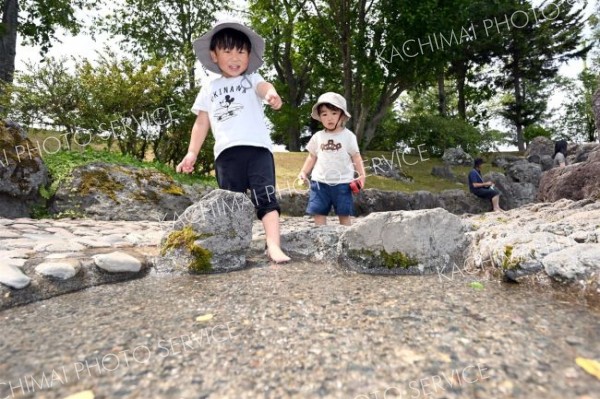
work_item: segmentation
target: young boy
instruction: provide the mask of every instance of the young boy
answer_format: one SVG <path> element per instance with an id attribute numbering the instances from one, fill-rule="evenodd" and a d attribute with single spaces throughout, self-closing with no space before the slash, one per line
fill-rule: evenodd
<path id="1" fill-rule="evenodd" d="M 359 184 L 358 190 L 365 185 L 365 172 L 356 137 L 351 131 L 345 128 L 345 123 L 351 116 L 346 108 L 346 101 L 343 96 L 336 93 L 329 92 L 320 96 L 317 103 L 312 108 L 311 116 L 322 123 L 324 130 L 315 133 L 311 138 L 307 146 L 309 154 L 302 168 L 298 178 L 305 181 L 308 175 L 312 172 L 307 213 L 314 216 L 315 225 L 325 225 L 327 216 L 332 205 L 341 225 L 351 225 L 351 217 L 354 213 L 351 187 L 350 183 Z M 355 181 L 355 172 L 359 177 Z"/>
<path id="2" fill-rule="evenodd" d="M 177 172 L 189 173 L 193 171 L 197 156 L 210 128 L 215 138 L 214 154 L 217 180 L 220 188 L 236 192 L 244 192 L 248 189 L 252 190 L 251 199 L 256 209 L 257 216 L 262 222 L 266 232 L 267 255 L 274 263 L 286 262 L 291 259 L 284 254 L 280 247 L 279 213 L 280 209 L 275 194 L 275 174 L 270 135 L 264 120 L 263 99 L 276 111 L 282 106 L 282 100 L 272 85 L 255 72 L 263 64 L 264 40 L 252 30 L 237 22 L 219 22 L 207 33 L 194 42 L 194 51 L 201 63 L 210 71 L 221 74 L 221 77 L 203 86 L 192 108 L 197 117 L 192 129 L 188 153 L 177 167 Z"/>

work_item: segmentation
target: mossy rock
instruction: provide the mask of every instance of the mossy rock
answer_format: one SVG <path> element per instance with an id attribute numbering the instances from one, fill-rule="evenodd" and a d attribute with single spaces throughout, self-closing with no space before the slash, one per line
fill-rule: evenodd
<path id="1" fill-rule="evenodd" d="M 384 250 L 373 251 L 371 250 L 362 249 L 360 250 L 350 250 L 347 255 L 352 259 L 363 262 L 368 262 L 370 267 L 371 268 L 378 267 L 390 270 L 395 269 L 408 269 L 412 267 L 416 267 L 420 264 L 418 260 L 402 252 L 395 252 L 389 253 Z"/>
<path id="2" fill-rule="evenodd" d="M 193 273 L 208 273 L 212 271 L 212 262 L 211 264 L 212 253 L 208 250 L 196 244 L 197 240 L 212 236 L 209 234 L 199 234 L 194 231 L 191 226 L 187 225 L 181 230 L 174 231 L 169 234 L 163 244 L 161 250 L 161 255 L 164 256 L 170 251 L 177 250 L 183 250 L 188 251 L 192 259 L 187 266 L 188 270 Z"/>

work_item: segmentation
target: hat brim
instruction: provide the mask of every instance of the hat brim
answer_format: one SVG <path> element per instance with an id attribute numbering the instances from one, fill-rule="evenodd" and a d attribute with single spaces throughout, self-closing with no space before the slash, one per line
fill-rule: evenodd
<path id="1" fill-rule="evenodd" d="M 252 73 L 257 71 L 264 63 L 263 58 L 265 47 L 265 43 L 262 37 L 251 29 L 239 23 L 231 22 L 225 22 L 215 26 L 208 32 L 193 42 L 193 46 L 194 52 L 197 58 L 204 66 L 207 70 L 221 75 L 220 67 L 212 60 L 210 53 L 210 44 L 213 36 L 222 29 L 231 28 L 240 31 L 248 36 L 252 47 L 250 54 L 248 68 L 245 73 Z"/>
<path id="2" fill-rule="evenodd" d="M 318 107 L 323 104 L 330 104 L 339 108 L 343 111 L 345 116 L 349 119 L 351 118 L 351 114 L 349 114 L 349 112 L 345 110 L 341 107 L 335 104 L 333 104 L 329 102 L 321 101 L 323 102 L 318 102 L 312 107 L 311 116 L 314 119 L 318 121 L 322 121 L 319 115 L 318 114 Z"/>

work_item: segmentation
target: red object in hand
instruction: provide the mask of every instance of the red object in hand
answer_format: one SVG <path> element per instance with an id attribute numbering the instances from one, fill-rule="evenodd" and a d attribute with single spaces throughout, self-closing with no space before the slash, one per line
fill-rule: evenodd
<path id="1" fill-rule="evenodd" d="M 354 195 L 358 194 L 362 188 L 362 183 L 359 181 L 361 180 L 353 180 L 349 185 L 351 190 Z"/>

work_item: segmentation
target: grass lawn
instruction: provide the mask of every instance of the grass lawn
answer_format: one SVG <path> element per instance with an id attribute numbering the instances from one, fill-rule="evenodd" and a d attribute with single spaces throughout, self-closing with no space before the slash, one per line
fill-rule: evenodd
<path id="1" fill-rule="evenodd" d="M 445 164 L 440 158 L 428 158 L 428 154 L 422 153 L 423 159 L 416 155 L 406 155 L 398 160 L 394 155 L 393 164 L 397 167 L 399 162 L 404 172 L 413 178 L 413 182 L 409 183 L 402 182 L 367 173 L 366 188 L 374 188 L 382 190 L 393 191 L 413 192 L 423 190 L 433 192 L 439 192 L 450 189 L 457 189 L 468 190 L 467 181 L 467 176 L 472 167 L 452 166 L 453 173 L 464 183 L 453 182 L 430 175 L 433 167 Z M 280 189 L 294 188 L 299 190 L 306 189 L 306 186 L 300 186 L 296 180 L 298 174 L 307 156 L 307 152 L 280 152 L 274 153 L 276 168 L 277 182 Z M 385 159 L 392 163 L 392 152 L 367 151 L 363 156 L 365 166 L 372 165 L 374 158 Z M 483 174 L 493 170 L 503 173 L 503 169 L 493 167 L 487 162 L 483 167 Z"/>
<path id="2" fill-rule="evenodd" d="M 373 164 L 372 158 L 379 158 L 383 164 L 383 158 L 397 166 L 401 167 L 404 173 L 412 177 L 414 182 L 407 183 L 367 173 L 366 188 L 374 188 L 382 190 L 393 191 L 413 192 L 423 190 L 433 192 L 438 192 L 450 189 L 457 189 L 468 190 L 467 183 L 467 175 L 471 167 L 452 166 L 453 173 L 458 177 L 460 182 L 454 182 L 439 178 L 431 175 L 432 167 L 443 165 L 443 161 L 439 158 L 430 157 L 427 153 L 423 153 L 421 158 L 417 155 L 406 155 L 399 158 L 391 152 L 368 151 L 362 155 L 366 167 Z M 182 183 L 191 184 L 195 183 L 206 184 L 216 187 L 216 180 L 214 176 L 201 178 L 196 176 L 177 174 L 169 167 L 149 162 L 153 157 L 149 155 L 144 163 L 119 155 L 118 146 L 114 144 L 110 153 L 105 153 L 105 142 L 97 140 L 86 146 L 72 145 L 69 152 L 60 133 L 31 129 L 28 135 L 35 145 L 38 140 L 41 145 L 48 136 L 60 137 L 62 143 L 55 139 L 47 140 L 45 149 L 51 154 L 56 151 L 55 155 L 43 154 L 51 169 L 62 167 L 62 174 L 68 174 L 68 168 L 81 164 L 97 161 L 128 164 L 145 167 L 155 167 L 169 174 L 174 178 Z M 287 189 L 306 190 L 308 186 L 299 184 L 297 176 L 307 156 L 308 152 L 274 152 L 278 189 L 283 190 Z M 493 168 L 489 162 L 483 165 L 483 174 L 493 170 L 503 173 L 502 168 Z M 490 154 L 486 159 L 491 159 L 494 154 Z M 93 152 L 85 151 L 93 148 Z"/>

